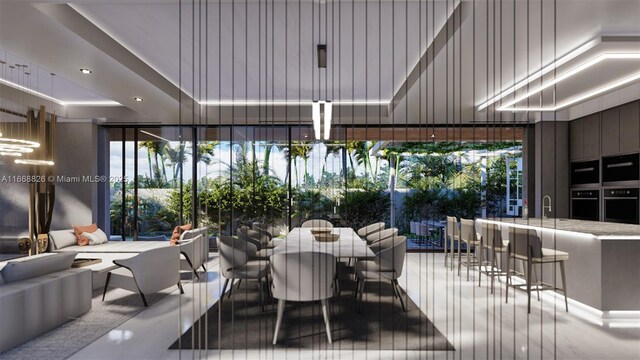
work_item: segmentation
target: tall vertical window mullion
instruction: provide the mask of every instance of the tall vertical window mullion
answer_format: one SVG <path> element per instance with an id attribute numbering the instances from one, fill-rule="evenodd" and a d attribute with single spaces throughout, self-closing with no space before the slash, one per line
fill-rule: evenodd
<path id="1" fill-rule="evenodd" d="M 138 134 L 139 132 L 137 127 L 134 132 L 134 148 L 133 146 L 134 154 L 134 197 L 133 201 L 134 213 L 134 220 L 132 228 L 133 233 L 132 236 L 134 241 L 138 241 L 138 234 L 139 230 L 138 228 L 139 218 L 138 214 L 139 206 L 138 190 L 139 186 L 138 181 L 139 178 L 138 173 Z"/>
<path id="2" fill-rule="evenodd" d="M 192 223 L 194 228 L 196 228 L 198 224 L 198 177 L 197 168 L 199 152 L 199 147 L 198 126 L 192 126 L 192 185 L 191 191 L 192 195 L 192 206 L 191 210 L 192 216 Z"/>
<path id="3" fill-rule="evenodd" d="M 121 231 L 121 240 L 123 241 L 125 240 L 126 220 L 126 185 L 126 158 L 125 153 L 126 149 L 125 145 L 126 137 L 126 130 L 124 127 L 121 129 L 122 139 L 121 137 L 122 153 L 122 168 L 121 172 L 122 190 L 122 196 L 121 219 L 122 228 Z"/>

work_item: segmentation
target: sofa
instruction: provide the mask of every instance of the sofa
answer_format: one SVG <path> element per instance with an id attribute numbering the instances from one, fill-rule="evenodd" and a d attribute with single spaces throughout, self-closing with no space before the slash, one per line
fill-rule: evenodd
<path id="1" fill-rule="evenodd" d="M 77 245 L 77 239 L 73 229 L 49 231 L 49 251 L 56 253 L 61 253 L 70 252 L 88 254 L 95 254 L 96 259 L 103 253 L 116 254 L 122 254 L 124 258 L 128 258 L 133 254 L 164 247 L 170 246 L 168 241 L 109 241 L 103 244 L 81 246 Z M 209 250 L 207 241 L 197 241 L 203 249 L 196 251 L 193 250 L 190 242 L 193 242 L 198 235 L 202 235 L 205 240 L 208 236 L 208 227 L 201 227 L 183 232 L 180 237 L 180 246 L 185 248 L 181 253 L 184 257 L 181 262 L 181 269 L 190 271 L 195 270 L 204 265 L 208 259 L 208 254 Z M 104 283 L 106 273 L 94 273 L 94 288 L 100 288 Z M 186 259 L 194 255 L 198 256 L 198 259 Z M 195 269 L 191 269 L 193 264 L 197 264 Z"/>
<path id="2" fill-rule="evenodd" d="M 47 253 L 13 260 L 0 263 L 0 353 L 8 350 L 39 335 L 43 334 L 74 318 L 78 317 L 91 310 L 92 292 L 92 282 L 91 271 L 84 269 L 72 269 L 71 265 L 76 255 L 73 251 L 65 253 Z"/>

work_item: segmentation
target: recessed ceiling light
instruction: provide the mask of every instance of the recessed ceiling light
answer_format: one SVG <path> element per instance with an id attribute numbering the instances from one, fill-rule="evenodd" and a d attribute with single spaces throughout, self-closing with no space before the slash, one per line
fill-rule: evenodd
<path id="1" fill-rule="evenodd" d="M 139 97 L 134 97 L 134 100 L 138 102 L 142 102 L 143 100 L 143 98 Z"/>
<path id="2" fill-rule="evenodd" d="M 89 69 L 85 68 L 81 68 L 80 71 L 84 74 L 90 74 L 93 72 Z"/>

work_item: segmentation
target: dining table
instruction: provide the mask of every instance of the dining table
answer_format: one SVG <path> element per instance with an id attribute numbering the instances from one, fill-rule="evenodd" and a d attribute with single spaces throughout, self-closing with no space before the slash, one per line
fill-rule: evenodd
<path id="1" fill-rule="evenodd" d="M 335 227 L 331 229 L 331 234 L 336 234 L 340 236 L 336 241 L 326 242 L 317 241 L 311 231 L 311 228 L 305 228 L 299 227 L 291 230 L 284 240 L 279 243 L 273 250 L 273 254 L 299 252 L 317 252 L 330 254 L 337 258 L 351 258 L 360 259 L 375 258 L 374 252 L 368 247 L 366 242 L 351 228 L 345 227 Z"/>

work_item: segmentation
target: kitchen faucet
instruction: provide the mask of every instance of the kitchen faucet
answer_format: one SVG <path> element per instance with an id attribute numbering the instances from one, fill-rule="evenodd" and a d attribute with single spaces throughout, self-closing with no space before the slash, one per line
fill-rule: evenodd
<path id="1" fill-rule="evenodd" d="M 546 219 L 548 218 L 548 214 L 549 214 L 552 212 L 552 207 L 551 205 L 552 201 L 550 196 L 548 195 L 547 195 L 543 197 L 543 209 L 542 207 L 543 213 L 543 218 Z M 548 205 L 546 205 L 546 202 L 545 202 L 548 198 Z M 548 209 L 548 213 L 546 212 L 544 211 Z"/>

